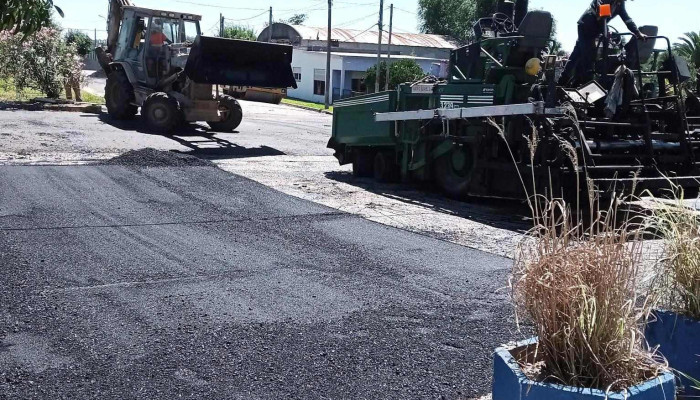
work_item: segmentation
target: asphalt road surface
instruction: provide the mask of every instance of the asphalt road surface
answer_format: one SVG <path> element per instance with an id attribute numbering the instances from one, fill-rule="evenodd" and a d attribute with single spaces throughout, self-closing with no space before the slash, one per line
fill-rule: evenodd
<path id="1" fill-rule="evenodd" d="M 0 168 L 0 398 L 76 398 L 163 399 L 186 398 L 269 399 L 468 399 L 489 392 L 492 348 L 519 335 L 512 331 L 512 313 L 503 290 L 510 264 L 508 259 L 384 225 L 288 195 L 198 161 L 150 152 L 143 162 L 128 159 L 121 165 L 41 166 L 5 165 Z M 147 157 L 160 156 L 158 164 Z"/>
<path id="2" fill-rule="evenodd" d="M 522 234 L 530 225 L 523 217 L 528 212 L 512 202 L 500 203 L 492 200 L 464 202 L 448 200 L 431 187 L 419 187 L 409 184 L 379 184 L 370 179 L 353 177 L 350 166 L 340 166 L 326 145 L 330 136 L 332 120 L 330 115 L 289 107 L 243 101 L 244 119 L 237 131 L 226 133 L 210 131 L 205 123 L 185 125 L 168 136 L 149 133 L 139 118 L 128 121 L 114 121 L 106 115 L 29 111 L 0 111 L 0 165 L 66 165 L 88 163 L 111 158 L 132 149 L 151 148 L 188 154 L 213 161 L 222 169 L 254 180 L 282 192 L 377 222 L 500 255 L 511 256 Z"/>
<path id="3" fill-rule="evenodd" d="M 205 124 L 189 124 L 168 137 L 146 132 L 140 120 L 114 121 L 104 115 L 0 110 L 0 246 L 2 272 L 0 306 L 0 398 L 242 398 L 429 398 L 468 399 L 489 391 L 491 349 L 524 334 L 516 333 L 504 290 L 510 261 L 492 254 L 509 256 L 525 225 L 509 205 L 454 202 L 428 190 L 407 185 L 381 185 L 351 176 L 348 166 L 339 166 L 325 145 L 330 134 L 331 116 L 289 107 L 243 102 L 244 122 L 235 133 L 212 132 Z M 170 151 L 161 167 L 96 165 L 131 150 L 146 148 Z M 181 166 L 177 154 L 197 156 L 221 167 Z"/>

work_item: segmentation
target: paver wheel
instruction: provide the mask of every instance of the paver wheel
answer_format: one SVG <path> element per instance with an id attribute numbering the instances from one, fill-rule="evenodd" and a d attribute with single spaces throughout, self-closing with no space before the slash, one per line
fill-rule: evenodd
<path id="1" fill-rule="evenodd" d="M 242 121 L 242 108 L 234 97 L 227 95 L 222 95 L 219 99 L 219 111 L 223 118 L 221 121 L 208 121 L 208 123 L 213 130 L 224 132 L 230 132 L 236 129 Z"/>
<path id="2" fill-rule="evenodd" d="M 374 157 L 373 170 L 374 178 L 380 182 L 394 182 L 398 179 L 399 173 L 399 166 L 395 161 L 394 154 L 390 152 L 386 152 L 378 151 Z"/>
<path id="3" fill-rule="evenodd" d="M 440 187 L 448 196 L 456 198 L 462 198 L 468 195 L 471 183 L 476 167 L 476 155 L 472 146 L 466 144 L 461 146 L 456 147 L 450 152 L 438 158 L 434 164 L 434 177 Z"/>
<path id="4" fill-rule="evenodd" d="M 353 170 L 353 175 L 357 177 L 371 177 L 373 173 L 373 154 L 368 150 L 358 150 L 354 155 L 352 164 Z"/>
<path id="5" fill-rule="evenodd" d="M 107 109 L 110 116 L 115 119 L 128 119 L 132 118 L 136 115 L 138 108 L 132 104 L 135 100 L 133 87 L 124 72 L 118 70 L 112 72 L 108 75 L 105 90 L 105 100 Z"/>
<path id="6" fill-rule="evenodd" d="M 173 131 L 180 122 L 182 118 L 179 105 L 176 99 L 163 92 L 155 92 L 148 96 L 144 102 L 142 109 L 142 116 L 144 117 L 149 128 L 154 131 L 160 133 L 169 133 Z"/>

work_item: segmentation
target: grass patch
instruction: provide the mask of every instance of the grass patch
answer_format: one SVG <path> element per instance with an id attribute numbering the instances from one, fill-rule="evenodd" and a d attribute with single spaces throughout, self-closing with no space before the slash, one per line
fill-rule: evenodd
<path id="1" fill-rule="evenodd" d="M 301 100 L 288 98 L 284 98 L 281 103 L 285 104 L 299 106 L 306 107 L 314 109 L 321 111 L 325 109 L 325 105 L 319 103 L 309 102 Z M 328 110 L 333 113 L 333 108 L 331 105 Z"/>
<path id="2" fill-rule="evenodd" d="M 89 93 L 83 89 L 81 92 L 82 98 L 84 102 L 86 102 L 98 104 L 105 104 L 105 100 L 104 97 L 95 95 L 90 93 Z"/>
<path id="3" fill-rule="evenodd" d="M 12 81 L 4 80 L 0 80 L 0 101 L 25 101 L 37 97 L 42 97 L 45 95 L 43 93 L 37 90 L 31 89 L 27 89 L 20 92 L 16 91 L 15 87 Z"/>
<path id="4" fill-rule="evenodd" d="M 41 97 L 46 97 L 45 94 L 40 91 L 33 89 L 28 89 L 18 92 L 15 88 L 11 81 L 5 80 L 0 80 L 0 101 L 10 102 L 19 101 L 28 101 L 34 98 Z M 94 95 L 83 90 L 81 92 L 82 98 L 84 102 L 99 104 L 105 104 L 105 101 L 103 97 Z M 65 93 L 61 93 L 60 99 L 65 99 Z"/>

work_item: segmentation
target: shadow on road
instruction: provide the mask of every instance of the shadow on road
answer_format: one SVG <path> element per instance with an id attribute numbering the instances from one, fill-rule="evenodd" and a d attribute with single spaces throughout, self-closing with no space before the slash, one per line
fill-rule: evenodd
<path id="1" fill-rule="evenodd" d="M 101 121 L 120 130 L 133 131 L 149 135 L 162 136 L 192 150 L 177 152 L 202 158 L 213 159 L 239 158 L 286 155 L 284 152 L 268 146 L 263 146 L 252 148 L 247 148 L 217 136 L 216 132 L 202 125 L 191 123 L 181 125 L 171 134 L 159 134 L 147 130 L 144 123 L 139 117 L 129 120 L 114 120 L 107 114 L 102 113 L 98 117 Z"/>
<path id="2" fill-rule="evenodd" d="M 526 204 L 513 200 L 497 199 L 471 198 L 467 201 L 460 201 L 447 198 L 430 185 L 423 185 L 396 183 L 380 183 L 370 178 L 360 178 L 353 176 L 351 172 L 341 171 L 325 172 L 325 176 L 329 179 L 359 187 L 373 193 L 408 204 L 416 205 L 438 212 L 457 216 L 487 225 L 496 228 L 509 230 L 517 232 L 525 232 L 531 228 L 530 212 Z"/>

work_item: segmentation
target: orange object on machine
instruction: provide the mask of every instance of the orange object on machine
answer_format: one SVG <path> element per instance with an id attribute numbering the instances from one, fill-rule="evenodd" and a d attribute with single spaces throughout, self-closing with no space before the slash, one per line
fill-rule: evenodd
<path id="1" fill-rule="evenodd" d="M 602 18 L 608 18 L 612 16 L 611 4 L 601 4 L 599 8 L 599 17 Z"/>

